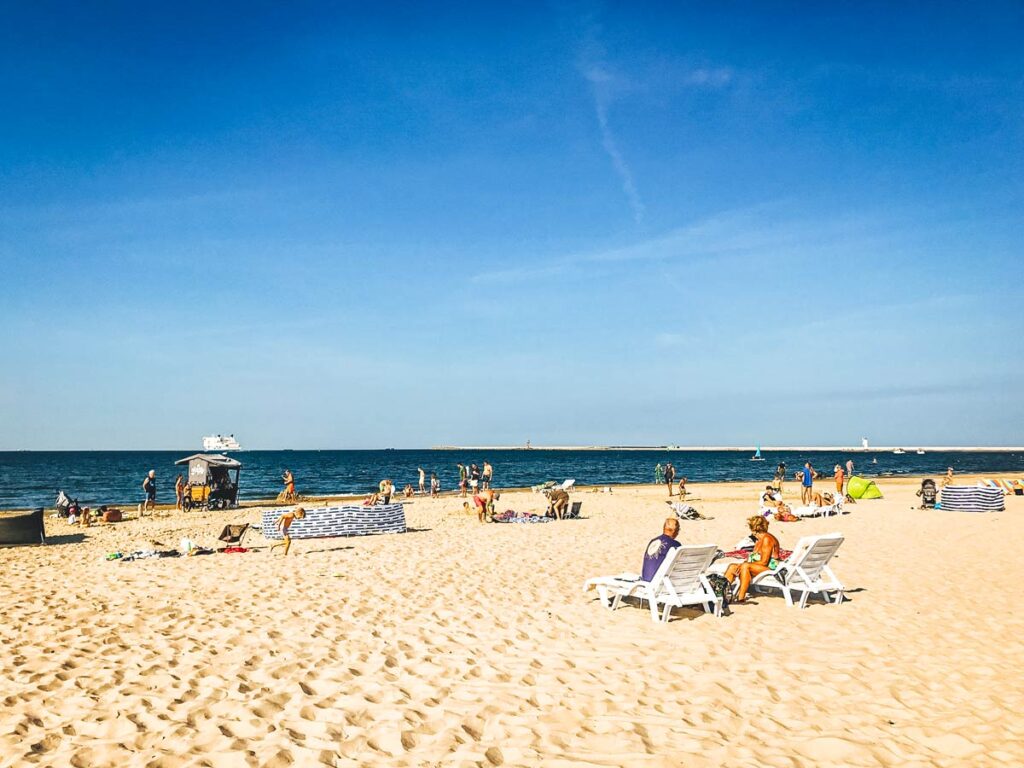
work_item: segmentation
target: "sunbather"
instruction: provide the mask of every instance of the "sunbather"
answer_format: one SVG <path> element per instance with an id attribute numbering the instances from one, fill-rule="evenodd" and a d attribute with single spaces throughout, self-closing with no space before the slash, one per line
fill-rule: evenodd
<path id="1" fill-rule="evenodd" d="M 295 519 L 301 520 L 305 518 L 305 510 L 301 507 L 297 507 L 294 511 L 285 513 L 280 516 L 275 523 L 275 525 L 281 533 L 283 537 L 283 542 L 271 546 L 271 553 L 276 547 L 283 546 L 284 550 L 283 554 L 286 556 L 290 549 L 291 539 L 289 533 L 290 527 Z"/>
<path id="2" fill-rule="evenodd" d="M 739 575 L 739 589 L 735 601 L 740 602 L 745 601 L 752 577 L 767 570 L 775 570 L 779 564 L 779 542 L 772 534 L 768 533 L 768 519 L 759 515 L 748 519 L 748 525 L 755 540 L 755 546 L 748 558 L 747 562 L 730 564 L 725 573 L 725 577 L 731 584 Z"/>

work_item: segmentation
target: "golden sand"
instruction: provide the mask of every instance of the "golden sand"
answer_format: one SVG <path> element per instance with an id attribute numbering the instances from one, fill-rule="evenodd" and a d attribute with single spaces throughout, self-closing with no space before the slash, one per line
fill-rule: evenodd
<path id="1" fill-rule="evenodd" d="M 51 546 L 0 550 L 6 586 L 2 596 L 0 766 L 545 765 L 686 766 L 951 765 L 1018 765 L 1024 763 L 1023 497 L 1010 497 L 1003 513 L 976 515 L 917 509 L 916 481 L 881 480 L 885 500 L 856 503 L 848 516 L 771 525 L 785 548 L 805 534 L 841 531 L 847 538 L 832 566 L 849 590 L 845 604 L 788 608 L 780 596 L 759 596 L 722 619 L 684 608 L 665 626 L 634 605 L 610 613 L 580 587 L 587 577 L 639 570 L 643 549 L 668 511 L 663 488 L 617 487 L 612 494 L 575 491 L 587 519 L 538 525 L 480 525 L 451 497 L 407 504 L 408 534 L 295 542 L 290 556 L 271 555 L 260 533 L 250 534 L 250 553 L 121 563 L 104 561 L 106 552 L 147 548 L 153 538 L 172 548 L 186 535 L 212 547 L 224 522 L 259 521 L 258 509 L 149 518 L 79 531 L 48 519 Z M 745 533 L 744 518 L 755 511 L 759 483 L 691 485 L 696 506 L 713 520 L 682 523 L 683 543 L 715 543 L 727 549 Z M 542 510 L 542 497 L 521 491 L 503 495 L 498 509 Z"/>

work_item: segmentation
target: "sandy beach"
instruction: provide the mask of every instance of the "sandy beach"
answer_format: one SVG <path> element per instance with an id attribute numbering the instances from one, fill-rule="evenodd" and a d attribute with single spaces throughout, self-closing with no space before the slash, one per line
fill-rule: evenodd
<path id="1" fill-rule="evenodd" d="M 697 610 L 677 609 L 668 625 L 653 625 L 648 611 L 629 605 L 612 614 L 581 588 L 586 577 L 638 570 L 643 549 L 669 511 L 663 487 L 617 487 L 609 494 L 581 488 L 572 494 L 586 519 L 537 525 L 480 525 L 452 496 L 407 503 L 407 534 L 294 542 L 291 556 L 272 554 L 260 533 L 249 534 L 250 553 L 120 563 L 103 560 L 108 552 L 147 548 L 154 539 L 173 549 L 183 535 L 212 547 L 224 522 L 259 522 L 260 509 L 166 515 L 80 530 L 48 518 L 49 546 L 0 550 L 4 571 L 0 766 L 262 766 L 309 765 L 736 766 L 1017 765 L 1024 762 L 1024 613 L 1018 585 L 1024 577 L 1024 561 L 1016 551 L 1024 533 L 1024 497 L 1008 497 L 1006 512 L 982 515 L 916 509 L 918 479 L 884 480 L 884 500 L 857 503 L 845 517 L 771 524 L 785 548 L 805 534 L 841 531 L 847 538 L 832 566 L 849 590 L 845 604 L 788 608 L 780 596 L 758 596 L 720 620 Z M 744 533 L 761 484 L 691 484 L 693 504 L 712 520 L 683 522 L 680 541 L 731 547 Z M 503 494 L 498 509 L 542 511 L 543 497 L 524 491 Z"/>

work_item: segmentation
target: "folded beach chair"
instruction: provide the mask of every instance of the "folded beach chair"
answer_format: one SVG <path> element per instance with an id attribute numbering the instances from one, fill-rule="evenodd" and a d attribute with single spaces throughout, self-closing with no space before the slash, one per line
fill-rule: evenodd
<path id="1" fill-rule="evenodd" d="M 841 605 L 844 588 L 828 564 L 844 540 L 841 533 L 802 537 L 789 558 L 773 571 L 766 571 L 754 577 L 751 582 L 751 589 L 778 589 L 782 591 L 789 606 L 793 605 L 793 591 L 800 592 L 799 608 L 805 608 L 810 593 L 821 594 L 827 601 L 829 592 L 835 592 L 833 604 Z"/>
<path id="2" fill-rule="evenodd" d="M 693 546 L 679 546 L 668 553 L 659 569 L 650 582 L 645 582 L 637 575 L 629 574 L 591 579 L 584 583 L 584 592 L 592 587 L 596 588 L 603 605 L 611 610 L 617 609 L 624 597 L 635 596 L 648 603 L 653 621 L 667 622 L 672 607 L 701 604 L 705 611 L 720 617 L 722 613 L 722 600 L 713 590 L 707 578 L 706 572 L 717 552 L 716 544 Z M 659 614 L 659 605 L 663 606 Z"/>
<path id="3" fill-rule="evenodd" d="M 702 520 L 706 519 L 697 509 L 690 505 L 682 502 L 669 503 L 679 520 Z"/>
<path id="4" fill-rule="evenodd" d="M 218 540 L 224 542 L 227 546 L 221 551 L 246 551 L 241 546 L 242 539 L 249 528 L 249 524 L 229 524 L 224 526 L 223 530 L 218 537 Z"/>

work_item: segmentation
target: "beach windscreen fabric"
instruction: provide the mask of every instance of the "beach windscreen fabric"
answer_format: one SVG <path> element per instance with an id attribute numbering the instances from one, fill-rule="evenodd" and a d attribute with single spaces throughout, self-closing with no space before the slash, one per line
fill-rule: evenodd
<path id="1" fill-rule="evenodd" d="M 32 544 L 45 544 L 43 509 L 38 509 L 32 512 L 0 516 L 0 546 Z"/>

